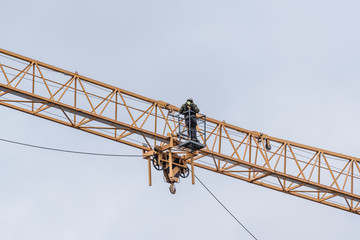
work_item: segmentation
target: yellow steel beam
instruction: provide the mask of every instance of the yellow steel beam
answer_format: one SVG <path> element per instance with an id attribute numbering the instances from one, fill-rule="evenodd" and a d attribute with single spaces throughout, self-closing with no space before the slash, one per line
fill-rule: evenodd
<path id="1" fill-rule="evenodd" d="M 177 124 L 171 114 L 180 110 L 176 106 L 139 95 L 45 63 L 10 52 L 4 49 L 0 49 L 0 105 L 8 107 L 71 127 L 119 142 L 146 151 L 150 151 L 156 147 L 163 150 L 170 144 L 168 134 L 174 134 L 177 129 Z M 353 157 L 265 135 L 255 131 L 251 131 L 220 121 L 207 117 L 207 147 L 198 151 L 199 155 L 191 161 L 193 165 L 228 176 L 299 197 L 354 213 L 360 214 L 360 159 Z M 266 140 L 277 147 L 273 146 L 274 151 L 267 150 L 265 144 Z M 4 54 L 8 58 L 1 58 Z"/>

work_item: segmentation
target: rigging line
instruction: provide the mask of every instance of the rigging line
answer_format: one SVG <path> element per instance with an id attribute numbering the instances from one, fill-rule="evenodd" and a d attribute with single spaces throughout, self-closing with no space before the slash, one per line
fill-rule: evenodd
<path id="1" fill-rule="evenodd" d="M 45 110 L 44 112 L 45 112 L 51 115 L 56 116 L 63 119 L 67 119 L 66 118 L 57 114 L 55 114 Z M 142 144 L 144 144 L 144 142 L 139 141 L 132 138 L 127 137 L 126 139 L 135 142 Z M 305 158 L 308 160 L 311 158 L 306 156 L 305 156 L 295 152 L 295 155 L 304 157 Z M 343 170 L 339 168 L 332 165 L 329 166 L 339 171 Z M 112 132 L 109 131 L 103 130 L 99 130 L 108 134 Z M 347 160 L 335 159 L 330 157 L 330 158 L 338 161 L 342 161 L 343 162 Z M 19 103 L 19 105 L 25 106 L 27 107 L 29 106 L 23 103 Z M 354 174 L 354 176 L 359 178 L 360 176 L 360 175 Z M 326 165 L 322 163 L 321 166 L 322 167 L 324 167 Z M 293 150 L 302 150 L 297 148 L 296 148 Z M 9 100 L 8 98 L 2 97 L 4 99 Z M 278 148 L 281 145 L 277 145 Z M 305 152 L 304 150 L 303 152 Z"/>
<path id="2" fill-rule="evenodd" d="M 329 200 L 326 201 L 328 202 L 332 202 L 330 203 L 338 204 L 343 206 L 347 206 L 347 205 L 339 201 Z M 274 186 L 278 183 L 277 182 L 276 180 L 275 183 L 271 181 L 265 180 L 263 178 L 262 182 L 267 183 Z M 212 165 L 204 161 L 198 160 L 196 161 L 199 162 L 209 166 L 210 166 Z M 239 173 L 239 175 L 246 177 L 247 177 L 247 174 L 245 173 Z M 309 197 L 314 196 L 309 193 L 304 193 L 304 195 L 311 196 Z M 199 180 L 198 178 L 199 182 L 201 182 L 200 179 Z M 195 176 L 197 179 L 196 175 Z"/>
<path id="3" fill-rule="evenodd" d="M 112 92 L 109 90 L 111 89 L 104 88 L 106 87 L 99 86 L 93 83 L 89 82 L 87 82 L 88 84 L 93 86 L 94 87 L 104 91 L 108 93 Z M 19 63 L 26 65 L 29 63 L 27 62 L 22 62 L 20 61 L 7 56 L 1 53 L 0 52 L 0 56 Z M 124 98 L 130 99 L 141 103 L 145 103 L 148 104 L 149 102 L 142 100 L 140 100 L 130 96 L 124 95 Z M 40 67 L 41 69 L 56 73 L 63 74 L 65 73 L 54 71 L 56 70 L 49 69 L 45 67 Z M 6 73 L 14 76 L 16 75 L 8 73 Z M 67 75 L 66 73 L 65 75 Z M 50 80 L 49 78 L 48 80 Z"/>
<path id="4" fill-rule="evenodd" d="M 0 56 L 16 62 L 26 65 L 28 64 L 28 61 L 22 60 L 24 61 L 18 60 L 14 57 L 10 57 L 2 53 L 0 53 Z M 96 84 L 89 82 L 87 82 L 91 85 L 106 92 L 111 92 L 109 91 L 111 90 L 107 91 L 107 88 L 100 86 L 99 86 Z M 149 103 L 149 102 L 142 100 L 140 100 L 130 96 L 123 96 L 126 98 L 134 100 L 141 103 Z M 60 72 L 50 69 L 49 69 L 45 67 L 40 67 L 40 68 L 48 71 L 57 73 L 61 74 L 65 74 L 61 72 Z"/>
<path id="5" fill-rule="evenodd" d="M 257 239 L 243 224 L 231 213 L 217 197 L 209 190 L 206 186 L 196 175 L 195 173 L 194 175 L 196 178 L 201 184 L 215 199 L 233 218 L 250 234 L 255 240 L 257 240 Z"/>
<path id="6" fill-rule="evenodd" d="M 135 98 L 130 96 L 124 95 L 123 96 L 123 97 L 137 102 L 149 104 L 150 103 L 142 100 L 138 100 Z M 105 98 L 91 93 L 88 93 L 90 98 L 94 99 L 98 99 L 102 100 Z M 103 90 L 108 93 L 110 93 L 110 91 L 105 91 L 105 90 L 90 83 L 87 83 L 90 85 Z M 47 80 L 55 84 L 56 84 L 60 85 L 61 84 L 53 81 L 53 80 L 45 78 Z M 5 71 L 6 75 L 7 74 L 15 77 L 17 75 Z M 58 88 L 61 86 L 57 86 L 48 83 L 48 86 Z M 39 81 L 35 80 L 36 83 L 40 84 L 45 85 L 43 81 Z M 77 93 L 85 97 L 85 93 L 81 91 L 80 91 Z M 33 81 L 34 80 L 26 77 L 24 77 L 22 78 L 29 81 Z M 71 86 L 68 91 L 74 93 L 74 91 Z M 129 107 L 131 108 L 138 111 L 141 111 L 141 108 L 140 110 L 134 107 Z M 159 115 L 158 113 L 158 117 L 161 117 L 160 113 Z M 113 99 L 111 102 L 114 103 Z M 38 76 L 35 77 L 39 78 Z"/>
<path id="7" fill-rule="evenodd" d="M 2 53 L 0 53 L 0 56 L 8 59 L 12 61 L 13 61 L 26 65 L 28 64 L 28 62 L 24 60 L 18 60 L 14 57 L 10 57 Z"/>
<path id="8" fill-rule="evenodd" d="M 56 116 L 63 119 L 67 120 L 67 118 L 57 114 L 44 110 L 43 112 L 44 112 L 50 115 Z M 127 137 L 126 136 L 126 140 L 130 140 L 134 142 L 136 142 L 142 144 L 146 144 L 146 143 L 139 141 L 133 138 Z M 111 132 L 106 130 L 100 129 L 99 130 L 99 131 L 109 134 L 114 134 Z M 29 106 L 23 103 L 17 103 L 20 105 L 27 107 L 29 107 Z M 10 100 L 10 99 L 3 97 L 2 98 L 6 100 Z M 42 115 L 46 116 L 45 114 Z"/>
<path id="9" fill-rule="evenodd" d="M 76 154 L 91 155 L 99 156 L 116 157 L 142 157 L 142 155 L 126 154 L 114 154 L 98 153 L 86 152 L 76 151 L 61 149 L 46 147 L 35 145 L 24 143 L 18 142 L 0 138 L 0 141 L 2 141 L 19 145 L 36 148 L 54 151 L 70 153 Z"/>

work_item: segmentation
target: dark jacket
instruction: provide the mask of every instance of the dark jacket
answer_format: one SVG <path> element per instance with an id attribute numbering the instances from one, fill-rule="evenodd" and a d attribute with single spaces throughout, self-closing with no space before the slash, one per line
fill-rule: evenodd
<path id="1" fill-rule="evenodd" d="M 193 111 L 191 112 L 191 116 L 195 116 L 197 112 L 198 113 L 200 111 L 196 104 L 192 103 L 189 105 L 186 103 L 184 103 L 181 107 L 179 111 L 180 114 L 186 114 L 188 117 L 188 113 L 184 113 L 187 112 L 189 110 Z"/>

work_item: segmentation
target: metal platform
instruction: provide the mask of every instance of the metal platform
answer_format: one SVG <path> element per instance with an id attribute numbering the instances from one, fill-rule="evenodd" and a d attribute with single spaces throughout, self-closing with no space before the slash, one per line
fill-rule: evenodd
<path id="1" fill-rule="evenodd" d="M 175 115 L 178 121 L 178 131 L 177 135 L 179 140 L 179 147 L 184 147 L 195 151 L 206 147 L 206 116 L 202 114 L 197 114 L 191 111 L 187 111 L 182 114 Z"/>

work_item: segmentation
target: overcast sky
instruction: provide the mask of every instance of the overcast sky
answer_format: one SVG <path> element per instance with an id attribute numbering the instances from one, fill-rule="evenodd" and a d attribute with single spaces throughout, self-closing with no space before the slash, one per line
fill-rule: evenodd
<path id="1" fill-rule="evenodd" d="M 180 106 L 187 97 L 193 97 L 203 114 L 251 130 L 260 131 L 272 136 L 359 157 L 360 23 L 360 1 L 307 0 L 299 1 L 244 0 L 228 1 L 148 1 L 69 1 L 69 0 L 1 1 L 1 21 L 0 47 L 38 60 L 152 98 Z M 79 239 L 253 239 L 218 204 L 199 183 L 192 187 L 189 179 L 183 180 L 177 187 L 177 195 L 171 195 L 161 173 L 154 173 L 153 187 L 147 185 L 147 163 L 139 158 L 112 158 L 83 156 L 32 149 L 0 142 L 0 239 L 18 240 Z M 196 168 L 196 173 L 246 227 L 259 239 L 359 239 L 360 216 L 243 182 Z M 0 106 L 0 138 L 52 147 L 84 151 L 124 154 L 142 154 L 138 150 Z"/>

